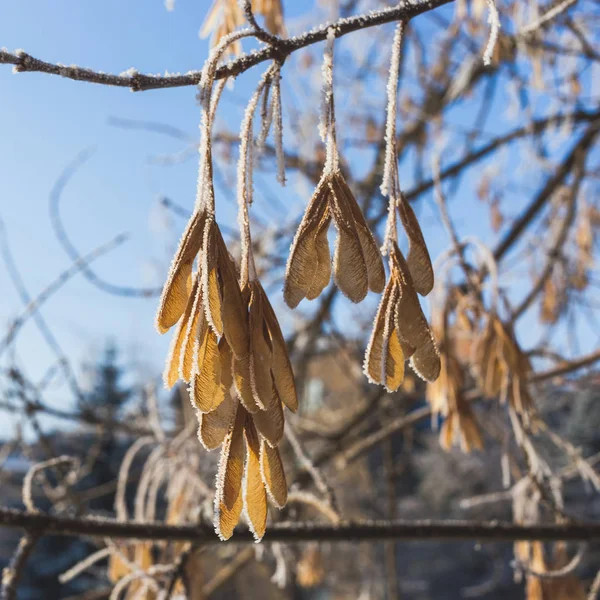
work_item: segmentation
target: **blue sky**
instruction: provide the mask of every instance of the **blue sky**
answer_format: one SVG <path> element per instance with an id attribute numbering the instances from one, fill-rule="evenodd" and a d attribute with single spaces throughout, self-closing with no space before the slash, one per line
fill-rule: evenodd
<path id="1" fill-rule="evenodd" d="M 197 159 L 164 168 L 148 164 L 148 157 L 182 150 L 184 143 L 147 131 L 126 130 L 109 125 L 110 117 L 161 122 L 181 129 L 195 139 L 198 135 L 199 113 L 193 87 L 132 93 L 127 89 L 93 85 L 35 73 L 12 74 L 9 66 L 0 66 L 0 170 L 2 185 L 0 218 L 4 221 L 13 255 L 30 294 L 34 297 L 71 263 L 53 234 L 48 213 L 48 196 L 60 173 L 84 148 L 95 147 L 95 153 L 70 181 L 61 198 L 65 226 L 80 252 L 85 253 L 124 230 L 132 235 L 127 243 L 93 265 L 97 273 L 112 283 L 131 286 L 159 285 L 184 222 L 172 215 L 170 228 L 158 208 L 158 199 L 165 195 L 190 210 L 194 203 Z M 200 68 L 207 54 L 207 42 L 197 37 L 209 1 L 178 0 L 174 12 L 167 12 L 161 0 L 106 0 L 100 3 L 77 0 L 3 0 L 0 10 L 0 45 L 10 50 L 21 48 L 37 58 L 117 73 L 133 67 L 145 73 L 183 72 Z M 117 341 L 124 351 L 124 359 L 146 375 L 156 375 L 161 369 L 170 336 L 158 336 L 153 327 L 156 299 L 125 299 L 100 292 L 78 275 L 43 307 L 43 314 L 75 366 L 94 359 L 108 338 Z M 17 344 L 18 364 L 35 380 L 41 377 L 54 358 L 31 322 L 23 329 Z M 495 236 L 487 225 L 487 210 L 481 203 L 466 201 L 452 210 L 462 234 L 477 233 L 493 246 Z M 0 264 L 0 326 L 2 330 L 23 308 L 2 264 Z M 426 239 L 435 258 L 447 245 L 447 238 L 433 214 L 429 198 L 421 208 Z M 228 129 L 237 130 L 250 75 L 225 94 Z M 342 300 L 339 316 L 374 309 L 375 297 L 368 304 L 354 307 Z M 235 227 L 234 204 L 224 201 L 220 218 Z M 295 81 L 284 72 L 284 92 L 292 103 Z M 306 198 L 291 198 L 289 211 L 300 215 Z M 354 103 L 352 92 L 338 95 L 340 105 Z M 53 402 L 63 405 L 65 397 L 58 388 L 51 396 Z M 363 157 L 359 153 L 348 156 L 359 171 Z M 518 213 L 521 202 L 508 205 L 510 215 Z M 452 148 L 443 155 L 445 165 L 453 160 Z M 265 205 L 257 202 L 256 215 L 265 215 Z M 403 168 L 403 179 L 410 182 L 411 168 Z M 497 119 L 490 127 L 490 132 L 503 126 Z M 353 37 L 355 48 L 360 48 L 359 34 Z M 279 291 L 273 301 L 280 304 Z M 281 218 L 275 211 L 270 218 Z"/>
<path id="2" fill-rule="evenodd" d="M 131 241 L 96 263 L 97 272 L 113 283 L 135 286 L 158 282 L 157 271 L 164 272 L 170 246 L 176 241 L 168 230 L 161 229 L 156 214 L 157 197 L 165 194 L 185 206 L 192 207 L 196 180 L 196 160 L 166 169 L 147 166 L 146 156 L 179 150 L 182 144 L 152 133 L 127 131 L 109 126 L 108 119 L 114 117 L 161 121 L 180 128 L 196 137 L 198 130 L 198 111 L 193 87 L 135 94 L 125 89 L 90 85 L 41 74 L 13 75 L 9 66 L 0 68 L 0 169 L 2 176 L 0 216 L 5 223 L 11 248 L 25 283 L 33 297 L 71 263 L 54 236 L 48 217 L 48 194 L 63 169 L 84 147 L 96 146 L 95 154 L 66 187 L 61 203 L 66 227 L 80 251 L 85 253 L 122 231 L 130 231 Z M 160 1 L 97 2 L 29 0 L 6 0 L 0 9 L 0 45 L 12 50 L 20 48 L 43 59 L 119 73 L 133 66 L 144 72 L 184 71 L 201 68 L 208 45 L 196 35 L 209 2 L 181 2 L 176 11 L 168 13 Z M 43 307 L 43 313 L 63 347 L 76 362 L 93 356 L 108 337 L 126 346 L 129 356 L 156 373 L 168 342 L 153 331 L 153 318 L 156 300 L 126 300 L 97 291 L 78 276 Z M 31 322 L 24 330 L 17 346 L 20 363 L 34 379 L 40 377 L 53 358 Z M 0 320 L 4 325 L 21 311 L 20 301 L 0 266 Z M 184 225 L 177 221 L 176 231 Z"/>
<path id="3" fill-rule="evenodd" d="M 193 140 L 198 138 L 199 111 L 194 87 L 133 93 L 127 89 L 93 85 L 38 73 L 13 74 L 9 65 L 0 67 L 0 170 L 2 181 L 0 216 L 5 225 L 12 253 L 30 295 L 34 297 L 72 263 L 55 237 L 49 220 L 48 197 L 61 172 L 83 149 L 94 148 L 93 154 L 71 179 L 62 194 L 61 209 L 67 231 L 82 255 L 124 231 L 130 234 L 129 242 L 94 263 L 95 272 L 113 284 L 137 287 L 160 285 L 185 221 L 160 210 L 158 200 L 165 195 L 191 211 L 194 201 L 197 176 L 197 158 L 167 167 L 148 164 L 148 157 L 178 152 L 186 147 L 183 142 L 147 131 L 126 130 L 109 125 L 112 118 L 160 122 L 183 130 Z M 168 12 L 161 0 L 86 2 L 78 0 L 4 0 L 0 9 L 0 46 L 12 51 L 21 49 L 44 60 L 118 73 L 133 67 L 144 73 L 184 72 L 201 68 L 209 50 L 207 40 L 198 39 L 198 31 L 210 4 L 209 0 L 179 0 L 173 12 Z M 170 335 L 158 336 L 153 325 L 157 299 L 127 299 L 102 293 L 78 275 L 44 306 L 41 312 L 76 368 L 97 358 L 107 339 L 117 341 L 124 359 L 144 376 L 160 374 Z M 40 379 L 55 359 L 31 321 L 22 329 L 16 345 L 18 365 L 35 381 Z M 3 330 L 24 309 L 3 265 L 0 265 L 0 326 Z M 230 130 L 238 129 L 242 108 L 238 97 L 246 84 L 240 82 L 225 102 L 227 118 L 234 118 Z M 237 227 L 233 203 L 224 201 L 220 219 Z M 64 388 L 56 388 L 48 396 L 50 402 L 65 408 Z M 5 420 L 0 435 L 10 428 Z"/>

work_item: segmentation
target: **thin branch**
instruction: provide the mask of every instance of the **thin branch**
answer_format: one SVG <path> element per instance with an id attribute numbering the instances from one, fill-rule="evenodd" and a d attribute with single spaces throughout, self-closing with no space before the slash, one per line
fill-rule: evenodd
<path id="1" fill-rule="evenodd" d="M 575 360 L 570 361 L 553 369 L 534 374 L 531 379 L 532 381 L 537 382 L 564 375 L 583 368 L 590 366 L 596 362 L 600 361 L 600 350 L 598 350 Z"/>
<path id="2" fill-rule="evenodd" d="M 340 522 L 340 516 L 337 511 L 333 509 L 330 503 L 322 500 L 312 493 L 304 491 L 291 491 L 288 495 L 288 505 L 294 503 L 298 503 L 313 507 L 322 514 L 329 519 L 332 523 L 337 524 Z"/>
<path id="3" fill-rule="evenodd" d="M 56 357 L 67 382 L 74 396 L 80 401 L 83 399 L 83 394 L 80 388 L 75 374 L 70 362 L 46 321 L 40 312 L 36 311 L 32 317 L 44 339 Z M 32 300 L 14 260 L 8 241 L 8 238 L 3 221 L 0 218 L 0 252 L 10 277 L 21 299 L 22 303 L 26 306 L 30 305 Z"/>
<path id="4" fill-rule="evenodd" d="M 500 18 L 496 4 L 496 0 L 487 0 L 488 8 L 489 11 L 488 22 L 490 26 L 490 31 L 488 41 L 483 56 L 483 64 L 487 66 L 491 65 L 493 53 L 498 40 L 500 28 Z"/>
<path id="5" fill-rule="evenodd" d="M 338 525 L 310 522 L 285 522 L 272 524 L 262 541 L 269 542 L 293 542 L 316 541 L 343 542 L 357 540 L 377 540 L 394 539 L 427 541 L 476 540 L 483 542 L 527 540 L 552 541 L 556 540 L 573 541 L 588 541 L 600 539 L 600 522 L 580 522 L 553 524 L 519 525 L 514 523 L 494 521 L 488 522 L 456 520 L 357 520 L 353 521 L 341 521 Z M 179 541 L 188 541 L 206 544 L 222 544 L 210 524 L 179 526 L 152 522 L 146 523 L 126 522 L 94 517 L 62 517 L 39 513 L 33 513 L 2 507 L 0 511 L 0 527 L 7 527 L 38 531 L 43 535 L 80 536 L 125 539 Z M 254 537 L 248 529 L 240 528 L 231 542 L 237 544 L 254 543 Z"/>
<path id="6" fill-rule="evenodd" d="M 569 114 L 557 114 L 547 118 L 537 120 L 525 126 L 517 128 L 506 134 L 500 135 L 443 170 L 440 175 L 441 181 L 458 176 L 467 167 L 476 164 L 500 148 L 522 138 L 542 134 L 548 127 L 557 126 L 568 121 L 575 123 L 591 123 L 600 121 L 600 112 L 575 111 Z M 405 199 L 413 201 L 433 188 L 435 184 L 434 178 L 430 178 L 405 193 Z M 379 215 L 374 220 L 378 223 L 387 213 L 387 205 Z M 288 157 L 288 161 L 295 165 L 293 158 Z"/>
<path id="7" fill-rule="evenodd" d="M 22 575 L 27 562 L 32 552 L 39 537 L 36 533 L 28 532 L 21 538 L 14 554 L 8 567 L 5 568 L 2 573 L 2 587 L 0 593 L 1 600 L 16 600 L 18 582 Z"/>
<path id="8" fill-rule="evenodd" d="M 19 407 L 12 403 L 0 401 L 0 410 L 5 410 L 10 412 L 14 412 L 25 409 L 28 414 L 43 413 L 46 415 L 70 421 L 95 425 L 103 425 L 109 428 L 137 435 L 146 435 L 151 432 L 151 429 L 140 427 L 121 421 L 113 420 L 109 420 L 97 415 L 87 407 L 83 408 L 79 411 L 75 412 L 70 412 L 58 409 L 47 405 L 37 398 L 31 400 L 23 394 L 22 401 L 24 405 Z M 16 380 L 23 387 L 27 386 L 27 383 L 15 369 L 11 369 L 8 374 L 11 378 Z M 35 391 L 34 387 L 30 385 L 31 390 Z"/>
<path id="9" fill-rule="evenodd" d="M 600 591 L 600 569 L 596 575 L 593 581 L 588 594 L 587 600 L 597 600 L 598 595 Z"/>
<path id="10" fill-rule="evenodd" d="M 248 548 L 240 552 L 225 565 L 203 586 L 203 593 L 204 597 L 208 598 L 228 581 L 232 577 L 239 573 L 241 569 L 253 559 L 255 555 L 254 548 Z"/>
<path id="11" fill-rule="evenodd" d="M 39 294 L 13 322 L 4 338 L 0 340 L 0 356 L 12 342 L 29 317 L 31 317 L 40 307 L 46 301 L 74 276 L 83 270 L 91 262 L 109 252 L 126 240 L 126 236 L 121 234 L 87 254 L 79 258 L 71 267 L 66 270 L 46 288 Z"/>
<path id="12" fill-rule="evenodd" d="M 363 438 L 343 451 L 334 458 L 341 469 L 348 463 L 356 459 L 377 444 L 396 432 L 411 426 L 431 417 L 431 410 L 429 406 L 424 406 L 389 422 L 386 426 Z M 569 373 L 591 365 L 600 360 L 600 350 L 550 370 L 531 375 L 531 382 L 539 382 Z M 467 392 L 466 397 L 475 400 L 480 398 L 479 394 L 474 393 L 478 390 Z M 320 460 L 315 463 L 321 464 Z"/>
<path id="13" fill-rule="evenodd" d="M 336 501 L 334 492 L 330 485 L 329 485 L 320 471 L 311 461 L 301 445 L 290 424 L 284 430 L 286 438 L 290 445 L 300 465 L 311 477 L 316 487 L 327 499 L 331 507 L 336 508 Z"/>
<path id="14" fill-rule="evenodd" d="M 556 579 L 565 577 L 578 568 L 585 554 L 587 548 L 587 544 L 581 544 L 578 549 L 577 553 L 573 557 L 566 565 L 556 570 L 547 571 L 541 572 L 534 569 L 530 566 L 520 561 L 515 561 L 516 568 L 528 574 L 541 579 Z"/>
<path id="15" fill-rule="evenodd" d="M 22 502 L 30 513 L 38 512 L 33 500 L 33 485 L 37 476 L 47 469 L 61 465 L 68 464 L 72 465 L 71 470 L 65 472 L 65 479 L 69 473 L 75 472 L 80 468 L 80 463 L 79 459 L 69 456 L 63 455 L 35 464 L 29 469 L 23 481 L 22 490 Z"/>
<path id="16" fill-rule="evenodd" d="M 295 38 L 282 40 L 278 47 L 270 46 L 242 56 L 218 68 L 214 79 L 222 79 L 228 77 L 235 77 L 262 62 L 276 58 L 285 57 L 300 49 L 325 40 L 329 29 L 334 26 L 337 38 L 356 31 L 400 20 L 409 20 L 419 15 L 449 3 L 454 0 L 426 0 L 418 2 L 403 2 L 398 6 L 339 20 L 333 23 L 329 23 Z M 158 76 L 141 74 L 133 68 L 120 75 L 107 74 L 76 66 L 68 66 L 50 63 L 36 58 L 21 50 L 12 53 L 3 48 L 0 52 L 0 64 L 13 64 L 13 72 L 38 72 L 57 75 L 74 80 L 105 85 L 129 88 L 133 91 L 142 91 L 196 85 L 201 82 L 201 71 L 192 71 L 182 75 L 174 75 Z"/>
<path id="17" fill-rule="evenodd" d="M 51 222 L 58 240 L 69 257 L 73 261 L 80 261 L 81 255 L 70 239 L 63 224 L 60 211 L 60 204 L 62 193 L 70 180 L 80 167 L 84 165 L 94 152 L 91 147 L 80 152 L 66 167 L 56 181 L 50 193 L 49 206 Z M 144 298 L 158 296 L 162 288 L 137 288 L 115 285 L 101 279 L 89 266 L 84 265 L 81 270 L 83 276 L 94 285 L 103 291 L 115 295 L 130 297 L 140 297 Z"/>
<path id="18" fill-rule="evenodd" d="M 596 137 L 600 131 L 600 122 L 593 121 L 568 154 L 562 164 L 557 168 L 539 193 L 518 218 L 514 222 L 511 228 L 498 245 L 494 252 L 494 258 L 499 261 L 509 251 L 525 229 L 545 205 L 557 188 L 564 180 L 576 164 L 582 152 L 586 152 L 593 144 Z"/>
<path id="19" fill-rule="evenodd" d="M 175 566 L 168 583 L 164 597 L 164 600 L 171 600 L 173 594 L 175 590 L 177 582 L 183 577 L 189 560 L 193 554 L 197 551 L 197 546 L 192 545 L 182 552 L 177 559 Z"/>
<path id="20" fill-rule="evenodd" d="M 576 210 L 576 202 L 580 184 L 584 174 L 583 163 L 577 170 L 576 179 L 569 194 L 567 211 L 552 247 L 548 250 L 546 264 L 537 280 L 527 295 L 519 305 L 511 314 L 511 321 L 515 321 L 529 308 L 543 288 L 545 284 L 552 274 L 555 266 L 575 218 Z"/>
<path id="21" fill-rule="evenodd" d="M 249 25 L 253 30 L 256 38 L 272 46 L 276 50 L 281 45 L 282 39 L 277 36 L 270 33 L 260 26 L 257 21 L 252 8 L 252 4 L 251 0 L 242 0 L 241 2 L 243 10 Z"/>
<path id="22" fill-rule="evenodd" d="M 336 461 L 339 468 L 344 468 L 346 464 L 354 460 L 364 453 L 364 452 L 396 432 L 411 426 L 431 416 L 431 409 L 428 405 L 393 420 L 383 427 L 371 434 L 364 437 L 344 451 L 337 457 Z"/>
<path id="23" fill-rule="evenodd" d="M 440 172 L 440 154 L 435 152 L 432 161 L 432 178 L 434 182 L 434 197 L 440 213 L 442 221 L 450 238 L 456 256 L 467 280 L 473 286 L 476 292 L 476 288 L 473 284 L 472 270 L 467 263 L 465 256 L 465 249 L 459 238 L 456 228 L 453 223 L 448 210 L 446 198 L 442 186 Z"/>
<path id="24" fill-rule="evenodd" d="M 518 33 L 519 36 L 524 36 L 534 32 L 549 22 L 562 14 L 579 0 L 564 0 L 548 10 L 539 18 L 537 20 L 521 29 Z"/>

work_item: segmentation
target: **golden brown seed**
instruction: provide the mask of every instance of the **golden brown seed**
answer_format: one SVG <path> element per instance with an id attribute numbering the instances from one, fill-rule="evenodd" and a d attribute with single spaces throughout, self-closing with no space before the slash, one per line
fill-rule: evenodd
<path id="1" fill-rule="evenodd" d="M 433 289 L 434 283 L 434 276 L 432 264 L 422 231 L 412 207 L 401 194 L 398 210 L 403 226 L 409 239 L 409 251 L 407 259 L 407 264 L 415 289 L 420 295 L 425 296 Z"/>
<path id="2" fill-rule="evenodd" d="M 271 369 L 274 383 L 280 398 L 287 407 L 294 412 L 298 410 L 298 401 L 294 377 L 287 350 L 287 347 L 276 316 L 270 303 L 261 285 L 259 291 L 262 296 L 263 313 L 265 322 L 270 336 L 272 348 L 272 360 Z"/>
<path id="3" fill-rule="evenodd" d="M 335 180 L 334 188 L 336 195 L 341 197 L 350 211 L 354 222 L 356 231 L 358 235 L 367 268 L 368 278 L 368 286 L 370 290 L 376 293 L 381 293 L 385 286 L 385 273 L 382 258 L 378 246 L 372 233 L 369 228 L 362 212 L 359 207 L 357 202 L 341 173 L 339 172 L 334 176 Z"/>
<path id="4" fill-rule="evenodd" d="M 217 487 L 216 494 L 222 501 L 227 508 L 232 509 L 236 502 L 241 489 L 244 463 L 244 440 L 243 431 L 247 413 L 242 405 L 238 405 L 234 422 L 233 427 L 227 435 L 223 444 L 217 477 Z"/>
<path id="5" fill-rule="evenodd" d="M 272 405 L 266 410 L 260 410 L 251 415 L 257 429 L 261 436 L 266 439 L 271 446 L 277 446 L 283 437 L 284 429 L 284 417 L 282 404 L 277 395 L 275 390 L 273 390 Z"/>
<path id="6" fill-rule="evenodd" d="M 334 223 L 338 232 L 334 251 L 333 272 L 335 283 L 344 294 L 355 303 L 362 301 L 368 292 L 368 274 L 365 259 L 352 214 L 342 196 L 338 197 L 332 190 L 330 197 L 330 206 Z"/>
<path id="7" fill-rule="evenodd" d="M 209 324 L 217 336 L 223 335 L 222 305 L 222 297 L 218 277 L 218 256 L 217 235 L 218 227 L 213 218 L 207 218 L 205 229 L 201 256 L 202 288 L 206 318 Z"/>
<path id="8" fill-rule="evenodd" d="M 183 345 L 189 330 L 188 325 L 190 322 L 193 312 L 193 307 L 195 303 L 195 298 L 199 289 L 199 284 L 197 275 L 196 274 L 192 287 L 185 312 L 180 320 L 169 350 L 163 375 L 163 380 L 166 387 L 170 388 L 174 386 L 179 377 Z"/>
<path id="9" fill-rule="evenodd" d="M 313 240 L 316 257 L 316 262 L 311 284 L 306 292 L 306 299 L 311 300 L 316 299 L 322 292 L 329 283 L 331 279 L 331 261 L 329 244 L 327 234 L 332 219 L 327 208 L 315 232 Z"/>
<path id="10" fill-rule="evenodd" d="M 392 298 L 395 285 L 391 278 L 385 289 L 379 305 L 369 343 L 366 352 L 363 370 L 369 381 L 376 384 L 383 384 L 382 375 L 383 343 L 383 338 L 386 321 L 386 317 Z"/>
<path id="11" fill-rule="evenodd" d="M 407 344 L 415 348 L 415 351 L 411 357 L 411 366 L 419 376 L 428 381 L 434 381 L 439 376 L 440 362 L 433 335 L 423 313 L 405 259 L 395 243 L 390 256 L 392 263 L 392 268 L 396 271 L 395 275 L 399 284 L 401 294 L 396 306 L 396 324 L 400 339 L 405 340 Z"/>
<path id="12" fill-rule="evenodd" d="M 215 410 L 224 399 L 224 391 L 221 385 L 221 366 L 220 355 L 217 340 L 213 331 L 207 326 L 204 332 L 204 337 L 200 342 L 198 350 L 197 366 L 193 373 L 193 381 L 190 389 L 192 402 L 200 411 L 206 413 Z"/>
<path id="13" fill-rule="evenodd" d="M 250 359 L 250 380 L 253 396 L 256 403 L 262 410 L 267 408 L 271 399 L 273 386 L 271 373 L 272 355 L 271 343 L 266 330 L 263 311 L 263 301 L 258 282 L 252 282 L 251 287 L 251 294 L 249 306 Z"/>
<path id="14" fill-rule="evenodd" d="M 167 279 L 162 291 L 156 318 L 156 327 L 160 333 L 164 333 L 174 325 L 182 315 L 187 304 L 189 294 L 188 283 L 192 270 L 194 260 L 199 251 L 202 244 L 205 220 L 205 214 L 201 211 L 197 211 L 189 221 L 171 265 Z"/>
<path id="15" fill-rule="evenodd" d="M 328 185 L 326 180 L 322 177 L 309 203 L 298 229 L 291 247 L 286 269 L 284 288 L 284 299 L 290 308 L 295 308 L 306 295 L 311 290 L 318 262 L 318 255 L 315 238 L 319 231 L 324 234 L 319 228 L 327 210 Z"/>
<path id="16" fill-rule="evenodd" d="M 259 540 L 263 537 L 266 529 L 267 509 L 267 496 L 261 474 L 260 461 L 260 444 L 257 432 L 250 416 L 248 415 L 245 427 L 245 437 L 247 449 L 245 474 L 244 489 L 244 504 L 250 527 L 256 539 Z"/>
<path id="17" fill-rule="evenodd" d="M 287 484 L 281 458 L 277 447 L 272 447 L 263 439 L 261 442 L 260 456 L 261 472 L 266 489 L 272 502 L 279 508 L 283 508 L 287 502 Z"/>
<path id="18" fill-rule="evenodd" d="M 215 529 L 218 536 L 223 540 L 229 539 L 233 534 L 234 529 L 239 521 L 243 506 L 242 491 L 240 486 L 231 508 L 228 508 L 219 496 L 215 496 Z"/>
<path id="19" fill-rule="evenodd" d="M 229 392 L 227 392 L 223 401 L 216 409 L 209 413 L 204 413 L 198 412 L 199 425 L 198 434 L 199 439 L 203 446 L 208 450 L 213 450 L 222 444 L 227 434 L 231 429 L 237 406 L 237 401 L 234 400 Z"/>
<path id="20" fill-rule="evenodd" d="M 246 356 L 248 349 L 247 309 L 240 290 L 234 264 L 227 250 L 219 230 L 217 230 L 218 262 L 218 271 L 221 284 L 222 312 L 223 331 L 229 345 L 236 357 Z"/>
<path id="21" fill-rule="evenodd" d="M 327 231 L 332 219 L 338 232 L 333 259 L 333 273 L 335 282 L 343 293 L 354 302 L 359 302 L 366 296 L 368 289 L 380 293 L 385 286 L 385 273 L 377 244 L 352 193 L 340 171 L 323 173 L 293 241 L 287 265 L 284 289 L 284 299 L 292 309 L 304 298 L 315 299 L 328 284 L 331 276 Z"/>

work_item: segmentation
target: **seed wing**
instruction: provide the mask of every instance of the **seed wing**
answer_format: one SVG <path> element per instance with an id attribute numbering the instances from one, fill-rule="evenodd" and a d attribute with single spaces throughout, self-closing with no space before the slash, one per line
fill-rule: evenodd
<path id="1" fill-rule="evenodd" d="M 434 276 L 432 264 L 422 231 L 412 207 L 401 193 L 398 208 L 401 221 L 409 239 L 409 251 L 407 259 L 407 264 L 415 289 L 420 295 L 425 296 L 431 291 L 434 285 Z"/>
<path id="2" fill-rule="evenodd" d="M 335 246 L 333 266 L 334 281 L 339 288 L 351 301 L 358 303 L 364 299 L 368 290 L 368 277 L 367 266 L 358 234 L 355 227 L 353 215 L 342 194 L 336 191 L 332 183 L 330 183 L 330 207 L 334 223 L 338 232 Z"/>
<path id="3" fill-rule="evenodd" d="M 236 504 L 241 488 L 244 463 L 244 441 L 243 432 L 245 420 L 248 414 L 242 406 L 238 405 L 236 414 L 233 426 L 226 437 L 222 448 L 217 476 L 217 484 L 216 495 L 228 509 L 232 509 Z"/>
<path id="4" fill-rule="evenodd" d="M 222 287 L 222 322 L 224 334 L 234 354 L 238 357 L 245 355 L 248 351 L 247 308 L 241 293 L 234 264 L 228 252 L 221 235 L 218 230 L 218 270 Z"/>
<path id="5" fill-rule="evenodd" d="M 272 378 L 271 374 L 272 350 L 266 329 L 263 311 L 263 298 L 260 292 L 260 283 L 254 282 L 253 284 L 249 307 L 250 358 L 250 380 L 253 396 L 256 403 L 263 410 L 268 406 L 272 393 Z"/>
<path id="6" fill-rule="evenodd" d="M 264 484 L 261 476 L 260 459 L 260 444 L 257 432 L 250 416 L 247 417 L 245 429 L 245 435 L 247 451 L 244 487 L 244 500 L 246 513 L 250 527 L 257 541 L 263 538 L 266 529 L 267 509 L 267 498 Z"/>
<path id="7" fill-rule="evenodd" d="M 218 253 L 217 238 L 218 226 L 212 217 L 207 220 L 205 228 L 201 258 L 201 263 L 203 296 L 206 319 L 212 329 L 219 337 L 223 335 L 222 300 L 218 274 Z"/>
<path id="8" fill-rule="evenodd" d="M 273 402 L 271 407 L 266 410 L 260 410 L 252 415 L 253 420 L 256 427 L 261 436 L 272 446 L 277 446 L 283 437 L 284 429 L 284 417 L 282 403 L 276 395 L 276 391 L 274 390 Z"/>
<path id="9" fill-rule="evenodd" d="M 283 508 L 287 502 L 287 496 L 288 492 L 285 474 L 279 451 L 277 447 L 272 447 L 263 439 L 261 443 L 260 458 L 261 473 L 268 495 L 277 508 Z"/>
<path id="10" fill-rule="evenodd" d="M 272 359 L 271 370 L 275 386 L 282 401 L 288 408 L 294 412 L 298 410 L 298 401 L 294 377 L 285 341 L 276 316 L 268 299 L 261 286 L 261 290 L 263 297 L 263 302 L 264 316 L 271 340 L 272 348 Z"/>
<path id="11" fill-rule="evenodd" d="M 376 293 L 381 293 L 385 285 L 385 272 L 382 257 L 377 243 L 354 196 L 342 175 L 338 174 L 336 178 L 336 195 L 342 195 L 347 205 L 350 209 L 366 263 L 368 276 L 368 285 L 370 290 Z"/>
<path id="12" fill-rule="evenodd" d="M 173 337 L 167 358 L 165 368 L 163 374 L 163 379 L 165 386 L 169 388 L 173 387 L 179 378 L 180 370 L 180 364 L 182 356 L 182 350 L 188 330 L 188 326 L 192 320 L 192 314 L 194 314 L 193 307 L 195 303 L 195 297 L 199 288 L 197 274 L 192 285 L 192 288 L 184 314 L 179 323 L 176 331 Z"/>
<path id="13" fill-rule="evenodd" d="M 295 308 L 306 295 L 311 288 L 318 262 L 318 255 L 315 243 L 315 234 L 320 224 L 327 207 L 327 197 L 328 193 L 327 178 L 323 177 L 319 182 L 297 231 L 292 243 L 286 269 L 284 288 L 284 299 L 289 308 Z"/>
<path id="14" fill-rule="evenodd" d="M 180 318 L 184 312 L 187 304 L 189 293 L 188 282 L 191 276 L 193 263 L 202 245 L 205 223 L 205 215 L 203 211 L 197 211 L 191 218 L 182 237 L 177 251 L 172 262 L 161 296 L 155 322 L 157 330 L 162 334 L 169 330 Z"/>
<path id="15" fill-rule="evenodd" d="M 201 412 L 210 412 L 216 409 L 223 400 L 225 395 L 221 383 L 221 364 L 219 350 L 217 340 L 214 333 L 210 328 L 206 327 L 204 333 L 204 337 L 201 341 L 198 350 L 198 358 L 195 372 L 193 374 L 193 382 L 190 389 L 192 402 Z"/>
<path id="16" fill-rule="evenodd" d="M 198 432 L 198 437 L 204 448 L 209 451 L 215 449 L 221 445 L 225 439 L 232 426 L 235 415 L 237 403 L 228 392 L 223 401 L 214 411 L 205 414 L 198 412 L 199 425 Z"/>
<path id="17" fill-rule="evenodd" d="M 440 359 L 431 330 L 423 313 L 417 296 L 407 264 L 398 246 L 395 243 L 392 252 L 393 267 L 397 270 L 400 282 L 401 294 L 400 300 L 397 302 L 395 319 L 400 338 L 405 340 L 411 346 L 415 348 L 410 364 L 417 374 L 427 381 L 435 381 L 440 374 Z"/>

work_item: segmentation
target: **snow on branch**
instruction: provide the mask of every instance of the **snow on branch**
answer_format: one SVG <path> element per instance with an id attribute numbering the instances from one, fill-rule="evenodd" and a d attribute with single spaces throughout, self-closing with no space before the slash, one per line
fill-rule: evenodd
<path id="1" fill-rule="evenodd" d="M 282 59 L 298 50 L 312 45 L 326 39 L 328 30 L 333 27 L 336 31 L 337 38 L 360 30 L 400 20 L 407 21 L 417 16 L 449 3 L 454 0 L 427 0 L 416 2 L 406 2 L 394 7 L 346 18 L 340 19 L 333 23 L 327 23 L 299 36 L 282 40 L 276 45 L 270 45 L 244 55 L 220 67 L 215 74 L 215 79 L 234 77 L 262 62 L 274 59 Z M 74 65 L 69 66 L 58 63 L 50 63 L 34 57 L 23 50 L 9 51 L 3 47 L 0 51 L 0 64 L 12 64 L 14 73 L 29 72 L 38 72 L 57 75 L 69 79 L 105 85 L 130 88 L 133 92 L 196 85 L 200 84 L 202 71 L 193 71 L 183 74 L 148 75 L 139 73 L 136 69 L 132 68 L 118 75 L 105 73 Z"/>

